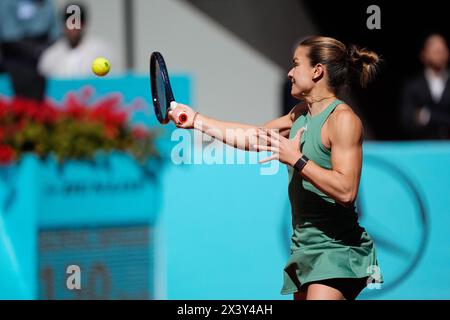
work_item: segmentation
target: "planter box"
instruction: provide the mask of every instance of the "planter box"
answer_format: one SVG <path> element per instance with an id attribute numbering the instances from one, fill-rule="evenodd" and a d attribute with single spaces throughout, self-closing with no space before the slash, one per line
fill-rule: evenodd
<path id="1" fill-rule="evenodd" d="M 73 161 L 60 166 L 53 160 L 42 162 L 29 155 L 19 164 L 1 168 L 0 205 L 2 209 L 0 224 L 1 231 L 0 260 L 2 271 L 0 275 L 0 298 L 11 299 L 150 299 L 155 298 L 155 225 L 160 207 L 161 192 L 157 179 L 126 154 L 117 153 L 109 156 L 99 156 L 94 163 Z M 78 265 L 81 270 L 81 289 L 69 290 L 66 284 L 68 276 L 66 270 L 69 265 Z"/>

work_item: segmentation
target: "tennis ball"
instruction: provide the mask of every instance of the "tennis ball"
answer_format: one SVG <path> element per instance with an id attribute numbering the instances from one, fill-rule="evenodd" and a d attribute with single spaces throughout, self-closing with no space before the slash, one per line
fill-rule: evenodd
<path id="1" fill-rule="evenodd" d="M 98 76 L 105 76 L 110 70 L 110 65 L 109 61 L 105 58 L 103 57 L 99 57 L 95 59 L 92 64 L 92 72 Z"/>

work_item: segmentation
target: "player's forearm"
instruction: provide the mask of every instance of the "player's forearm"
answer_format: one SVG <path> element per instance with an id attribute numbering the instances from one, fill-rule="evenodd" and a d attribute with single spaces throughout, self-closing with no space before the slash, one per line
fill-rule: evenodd
<path id="1" fill-rule="evenodd" d="M 257 131 L 257 127 L 255 126 L 238 123 L 221 121 L 210 118 L 199 113 L 195 119 L 194 128 L 208 135 L 229 145 L 242 150 L 250 150 L 250 146 L 256 143 Z"/>
<path id="2" fill-rule="evenodd" d="M 310 160 L 301 171 L 302 176 L 320 190 L 344 206 L 349 206 L 355 201 L 357 194 L 359 180 L 356 178 L 352 179 L 339 172 L 322 168 Z"/>

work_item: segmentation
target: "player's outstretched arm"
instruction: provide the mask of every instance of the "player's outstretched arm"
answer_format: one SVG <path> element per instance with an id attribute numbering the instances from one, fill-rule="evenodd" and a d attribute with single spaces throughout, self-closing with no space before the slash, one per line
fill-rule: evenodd
<path id="1" fill-rule="evenodd" d="M 214 119 L 193 111 L 188 105 L 179 104 L 173 110 L 169 111 L 169 118 L 180 128 L 191 129 L 195 129 L 200 131 L 233 147 L 243 150 L 253 150 L 253 145 L 257 144 L 258 134 L 258 126 L 244 124 L 233 122 L 227 122 Z M 292 125 L 291 115 L 289 114 L 266 123 L 262 127 L 277 130 L 283 135 L 287 135 Z M 188 121 L 182 124 L 177 122 L 178 117 L 181 112 L 187 113 Z"/>

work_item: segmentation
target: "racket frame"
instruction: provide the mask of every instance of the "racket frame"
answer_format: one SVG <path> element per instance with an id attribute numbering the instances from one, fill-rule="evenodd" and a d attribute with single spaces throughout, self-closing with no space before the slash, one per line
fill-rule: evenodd
<path id="1" fill-rule="evenodd" d="M 163 57 L 160 52 L 155 51 L 151 54 L 150 61 L 150 81 L 152 97 L 153 104 L 155 113 L 159 122 L 166 125 L 169 121 L 168 112 L 171 108 L 171 103 L 175 101 L 166 65 Z M 164 118 L 161 111 L 161 103 L 157 97 L 157 91 L 158 89 L 156 85 L 156 69 L 158 63 L 163 82 L 166 98 L 166 113 Z"/>

